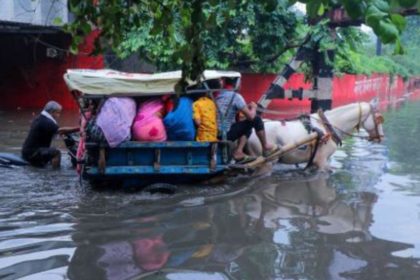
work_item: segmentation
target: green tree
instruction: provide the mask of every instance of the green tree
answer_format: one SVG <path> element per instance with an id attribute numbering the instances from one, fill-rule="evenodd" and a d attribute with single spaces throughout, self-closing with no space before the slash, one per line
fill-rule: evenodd
<path id="1" fill-rule="evenodd" d="M 322 20 L 316 27 L 305 27 L 299 17 L 289 11 L 289 7 L 299 1 L 283 0 L 261 0 L 257 1 L 237 0 L 193 0 L 189 1 L 175 0 L 148 1 L 140 0 L 69 0 L 70 9 L 76 17 L 74 23 L 66 27 L 74 36 L 72 49 L 76 50 L 77 46 L 93 27 L 101 28 L 100 39 L 96 42 L 98 53 L 105 44 L 121 55 L 126 55 L 131 52 L 139 51 L 142 55 L 158 65 L 161 70 L 175 67 L 183 69 L 183 79 L 198 79 L 205 67 L 249 67 L 261 70 L 273 68 L 281 62 L 282 54 L 300 43 L 311 34 L 310 39 L 320 46 L 321 50 L 336 46 L 336 42 L 324 34 L 329 33 L 322 28 L 328 23 Z M 400 35 L 405 26 L 405 19 L 399 13 L 399 9 L 416 7 L 419 1 L 403 0 L 312 0 L 299 2 L 306 3 L 308 15 L 312 20 L 326 14 L 334 8 L 342 6 L 352 18 L 369 24 L 384 43 L 395 43 L 397 53 L 402 53 Z"/>
<path id="2" fill-rule="evenodd" d="M 302 29 L 303 23 L 303 16 L 297 17 L 295 13 L 289 10 L 286 2 L 275 5 L 272 10 L 268 10 L 265 4 L 260 2 L 248 2 L 244 1 L 231 8 L 227 2 L 212 6 L 207 4 L 203 6 L 203 15 L 207 20 L 204 27 L 201 31 L 200 38 L 202 42 L 201 48 L 202 56 L 206 58 L 204 62 L 205 67 L 224 69 L 251 69 L 257 71 L 277 71 L 284 61 L 282 55 L 287 51 L 294 48 L 303 41 Z M 147 25 L 132 27 L 116 50 L 120 56 L 125 57 L 134 52 L 139 53 L 140 57 L 156 65 L 159 71 L 181 68 L 183 61 L 183 57 L 177 54 L 176 50 L 185 46 L 189 51 L 191 47 L 183 32 L 181 18 L 177 15 L 174 20 L 175 29 L 170 32 L 174 35 L 170 37 L 166 34 L 151 34 L 152 26 L 151 22 Z M 229 9 L 229 16 L 224 19 L 224 13 Z"/>
<path id="3" fill-rule="evenodd" d="M 404 77 L 420 74 L 420 62 L 418 59 L 418 54 L 420 50 L 420 16 L 412 16 L 406 17 L 407 25 L 401 36 L 401 41 L 404 46 L 404 55 L 395 55 L 393 50 L 394 46 L 392 45 L 386 45 L 382 47 L 382 53 L 380 57 L 375 56 L 376 46 L 376 42 L 371 40 L 371 41 L 365 43 L 359 48 L 358 55 L 363 57 L 364 65 L 363 70 L 367 70 L 372 65 L 370 72 L 385 72 L 383 71 L 378 71 L 378 66 L 385 64 L 391 66 L 386 68 L 386 73 L 396 73 Z M 353 58 L 352 61 L 356 61 Z"/>
<path id="4" fill-rule="evenodd" d="M 410 75 L 420 75 L 420 62 L 418 58 L 418 54 L 420 51 L 420 16 L 411 16 L 407 18 L 407 26 L 403 33 L 402 32 L 401 41 L 405 47 L 405 51 L 404 55 L 391 55 L 391 53 L 388 49 L 387 56 L 391 59 L 397 63 L 406 67 Z"/>
<path id="5" fill-rule="evenodd" d="M 395 43 L 395 53 L 401 54 L 403 51 L 400 37 L 406 25 L 406 20 L 403 15 L 417 13 L 420 9 L 420 0 L 301 0 L 299 1 L 291 1 L 306 3 L 307 11 L 308 15 L 313 18 L 323 15 L 328 11 L 339 7 L 343 7 L 351 19 L 364 23 L 372 28 L 376 35 L 380 38 L 383 43 Z"/>

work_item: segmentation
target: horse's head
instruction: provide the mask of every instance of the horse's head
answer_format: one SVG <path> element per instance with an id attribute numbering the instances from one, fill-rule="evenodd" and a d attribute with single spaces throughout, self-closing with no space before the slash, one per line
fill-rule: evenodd
<path id="1" fill-rule="evenodd" d="M 382 124 L 384 123 L 384 119 L 377 109 L 377 100 L 374 100 L 369 103 L 369 108 L 368 112 L 363 113 L 364 117 L 360 122 L 361 127 L 367 131 L 369 135 L 368 140 L 371 141 L 380 143 L 384 137 L 383 127 Z"/>

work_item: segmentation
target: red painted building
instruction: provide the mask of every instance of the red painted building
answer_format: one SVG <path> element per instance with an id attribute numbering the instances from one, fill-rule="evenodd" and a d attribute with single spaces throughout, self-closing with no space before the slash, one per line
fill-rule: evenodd
<path id="1" fill-rule="evenodd" d="M 63 79 L 63 75 L 68 68 L 94 68 L 92 69 L 104 68 L 103 57 L 90 57 L 88 55 L 91 50 L 92 42 L 95 33 L 90 36 L 80 49 L 80 54 L 76 56 L 70 54 L 67 50 L 70 41 L 70 37 L 58 29 L 51 28 L 30 26 L 30 30 L 25 31 L 24 33 L 16 32 L 0 33 L 0 108 L 16 109 L 17 108 L 35 108 L 42 107 L 47 101 L 52 99 L 58 101 L 67 108 L 75 108 L 75 104 L 64 83 Z M 20 30 L 23 27 L 18 25 Z"/>
<path id="2" fill-rule="evenodd" d="M 70 41 L 70 36 L 64 33 L 56 23 L 56 19 L 60 18 L 62 24 L 69 22 L 71 17 L 67 8 L 67 0 L 46 1 L 40 0 L 23 1 L 19 0 L 0 1 L 0 108 L 14 109 L 19 108 L 33 108 L 42 107 L 49 99 L 56 99 L 68 107 L 74 106 L 65 86 L 62 77 L 67 68 L 79 67 L 84 68 L 103 68 L 103 58 L 94 58 L 87 56 L 91 49 L 94 33 L 80 49 L 80 55 L 74 56 L 67 51 Z"/>

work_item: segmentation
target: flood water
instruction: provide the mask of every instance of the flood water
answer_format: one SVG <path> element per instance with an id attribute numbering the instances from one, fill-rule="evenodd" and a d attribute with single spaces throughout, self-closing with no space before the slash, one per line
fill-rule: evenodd
<path id="1" fill-rule="evenodd" d="M 81 187 L 64 149 L 62 170 L 40 169 L 29 167 L 0 168 L 0 279 L 333 279 L 420 279 L 420 150 L 418 146 L 420 135 L 420 102 L 409 101 L 384 114 L 386 140 L 380 145 L 349 137 L 331 159 L 332 173 L 307 173 L 292 166 L 278 165 L 271 174 L 256 178 L 235 178 L 214 186 L 181 186 L 177 194 L 171 195 L 93 189 L 85 184 Z M 2 111 L 0 115 L 0 151 L 13 152 L 18 154 L 31 117 L 31 112 L 18 112 Z M 77 119 L 74 113 L 63 114 L 62 124 L 73 124 Z"/>

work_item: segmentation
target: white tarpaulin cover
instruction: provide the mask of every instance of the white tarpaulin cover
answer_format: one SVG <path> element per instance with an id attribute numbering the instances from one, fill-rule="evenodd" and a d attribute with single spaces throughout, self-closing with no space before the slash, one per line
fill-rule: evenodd
<path id="1" fill-rule="evenodd" d="M 94 95 L 110 95 L 114 96 L 131 95 L 129 96 L 156 95 L 174 93 L 174 87 L 181 78 L 181 71 L 166 72 L 153 74 L 125 73 L 109 69 L 96 70 L 86 69 L 68 69 L 64 75 L 64 79 L 68 87 L 71 91 L 75 90 L 79 91 L 83 94 Z M 206 70 L 203 74 L 205 80 L 215 79 L 223 77 L 240 77 L 240 72 L 226 71 Z M 195 83 L 190 82 L 191 85 Z"/>

